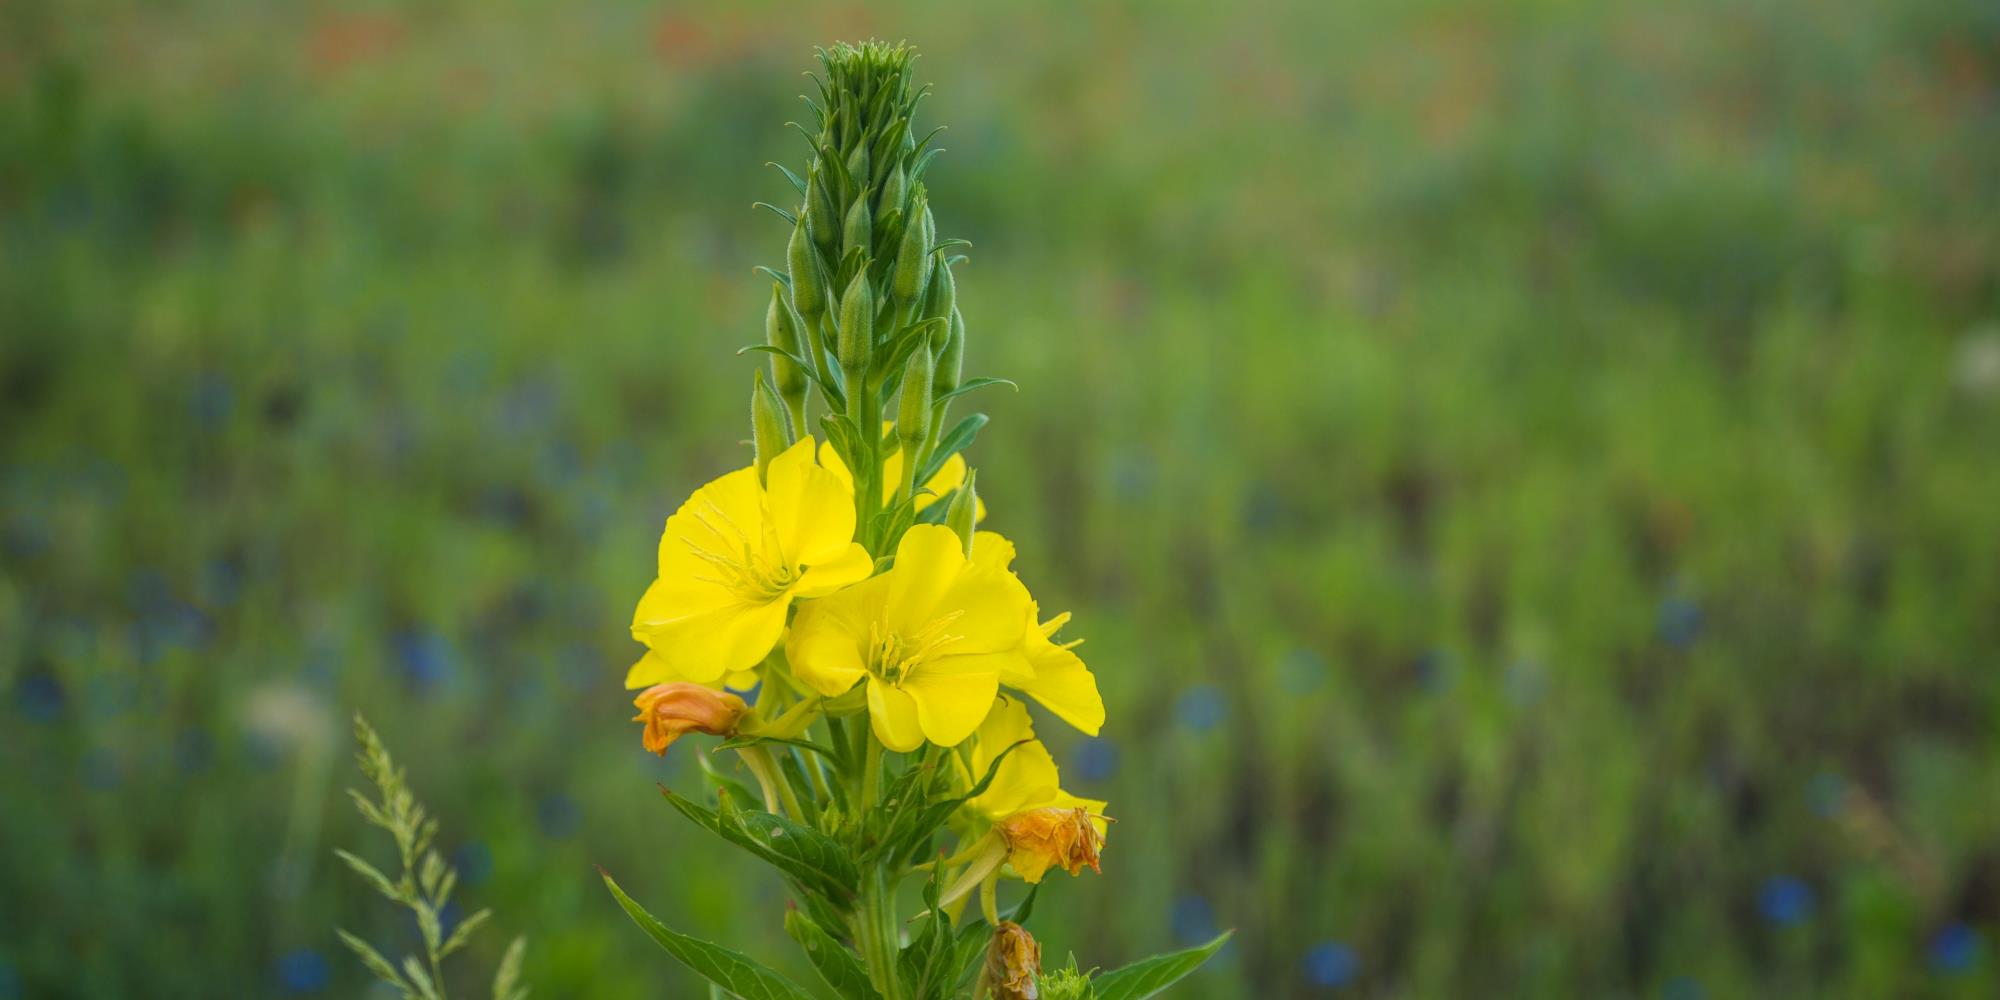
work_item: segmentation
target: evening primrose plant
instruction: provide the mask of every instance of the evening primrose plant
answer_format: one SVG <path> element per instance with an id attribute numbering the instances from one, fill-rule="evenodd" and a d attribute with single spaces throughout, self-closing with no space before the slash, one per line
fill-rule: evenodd
<path id="1" fill-rule="evenodd" d="M 1046 617 L 1013 566 L 1015 543 L 978 525 L 986 515 L 964 452 L 988 421 L 978 412 L 950 420 L 962 396 L 1005 380 L 961 377 L 967 332 L 954 275 L 964 241 L 939 239 L 925 177 L 939 151 L 913 117 L 927 90 L 912 87 L 910 48 L 872 42 L 821 50 L 805 160 L 795 169 L 775 164 L 792 188 L 785 205 L 763 205 L 789 226 L 783 268 L 760 268 L 771 280 L 761 367 L 750 379 L 752 463 L 701 486 L 665 521 L 654 579 L 635 608 L 631 632 L 645 650 L 627 673 L 645 748 L 663 754 L 689 734 L 714 736 L 735 761 L 701 759 L 709 783 L 700 797 L 661 790 L 683 817 L 772 867 L 793 893 L 783 923 L 823 982 L 811 991 L 747 956 L 667 927 L 604 876 L 615 899 L 665 950 L 725 994 L 749 998 L 892 1000 L 973 997 L 1126 1000 L 1156 994 L 1199 966 L 1223 941 L 1093 976 L 1072 967 L 1045 975 L 1028 924 L 1036 892 L 1052 872 L 1097 871 L 1113 824 L 1105 803 L 1066 793 L 1054 758 L 1036 736 L 1028 703 L 1092 736 L 1106 723 L 1095 677 L 1062 632 L 1068 613 Z"/>

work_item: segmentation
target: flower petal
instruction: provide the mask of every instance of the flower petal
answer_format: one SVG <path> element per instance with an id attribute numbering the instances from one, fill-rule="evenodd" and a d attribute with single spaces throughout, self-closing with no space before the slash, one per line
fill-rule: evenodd
<path id="1" fill-rule="evenodd" d="M 773 459 L 767 473 L 769 508 L 780 547 L 793 565 L 816 565 L 838 558 L 853 539 L 855 520 L 851 483 L 813 462 L 813 440 L 807 436 Z"/>
<path id="2" fill-rule="evenodd" d="M 920 727 L 918 706 L 909 693 L 877 680 L 870 680 L 867 691 L 870 715 L 875 735 L 887 748 L 901 752 L 915 750 L 924 743 L 925 733 Z"/>
<path id="3" fill-rule="evenodd" d="M 869 577 L 873 570 L 874 561 L 860 544 L 850 542 L 838 555 L 822 563 L 808 565 L 805 573 L 793 587 L 794 595 L 801 598 L 814 598 L 826 596 Z"/>
<path id="4" fill-rule="evenodd" d="M 962 539 L 948 527 L 935 524 L 919 524 L 908 529 L 898 546 L 895 564 L 885 576 L 890 582 L 886 599 L 885 624 L 890 631 L 906 635 L 916 634 L 931 622 L 945 595 L 967 566 Z"/>
<path id="5" fill-rule="evenodd" d="M 758 665 L 776 644 L 784 629 L 788 600 L 757 604 L 738 603 L 649 625 L 643 629 L 636 625 L 633 632 L 659 657 L 666 669 L 678 678 L 711 686 L 731 672 L 745 670 Z"/>
<path id="6" fill-rule="evenodd" d="M 1012 684 L 1028 694 L 1064 721 L 1091 736 L 1098 735 L 1105 718 L 1104 705 L 1094 677 L 1080 658 L 1070 649 L 1055 644 L 1038 628 L 1032 628 L 1026 639 L 1026 658 L 1032 668 L 1032 679 Z"/>
<path id="7" fill-rule="evenodd" d="M 986 715 L 998 692 L 998 670 L 993 656 L 945 656 L 926 662 L 903 681 L 902 688 L 914 701 L 918 720 L 925 738 L 941 746 L 955 746 L 970 736 Z"/>
<path id="8" fill-rule="evenodd" d="M 866 674 L 864 645 L 872 618 L 868 608 L 875 603 L 869 592 L 881 590 L 880 577 L 826 598 L 801 603 L 786 644 L 786 656 L 797 679 L 830 698 L 843 693 Z"/>

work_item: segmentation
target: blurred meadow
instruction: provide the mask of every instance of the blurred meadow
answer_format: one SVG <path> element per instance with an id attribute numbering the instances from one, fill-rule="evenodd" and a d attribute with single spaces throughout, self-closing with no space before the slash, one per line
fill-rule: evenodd
<path id="1" fill-rule="evenodd" d="M 653 911 L 744 951 L 793 964 L 781 884 L 674 815 L 653 787 L 698 782 L 693 753 L 643 754 L 621 679 L 640 648 L 625 633 L 665 515 L 695 485 L 746 462 L 748 358 L 787 232 L 750 203 L 791 193 L 767 159 L 796 164 L 811 46 L 872 35 L 913 41 L 947 151 L 930 174 L 940 232 L 975 244 L 958 276 L 974 374 L 1020 382 L 970 399 L 995 419 L 970 452 L 996 528 L 1022 540 L 1020 569 L 1049 609 L 1072 608 L 1113 720 L 1097 741 L 1045 726 L 1069 786 L 1112 803 L 1104 873 L 1046 886 L 1035 919 L 1050 957 L 1109 967 L 1234 926 L 1233 945 L 1178 995 L 1219 998 L 1353 996 L 1995 996 L 2000 984 L 2000 96 L 2000 8 L 1977 2 L 1122 4 L 663 5 L 129 3 L 0 5 L 0 998 L 369 995 L 334 925 L 400 952 L 415 932 L 331 856 L 388 849 L 352 812 L 351 712 L 366 712 L 441 818 L 466 905 L 498 911 L 470 964 L 485 967 L 522 931 L 537 997 L 694 997 L 695 983 L 626 920 L 591 871 L 601 863 Z"/>

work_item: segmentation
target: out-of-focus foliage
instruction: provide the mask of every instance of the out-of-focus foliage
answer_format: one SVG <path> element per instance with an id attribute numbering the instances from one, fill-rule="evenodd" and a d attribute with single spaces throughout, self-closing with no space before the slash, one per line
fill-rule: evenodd
<path id="1" fill-rule="evenodd" d="M 366 836 L 342 799 L 350 711 L 373 718 L 448 831 L 465 905 L 498 914 L 466 962 L 489 969 L 518 932 L 538 996 L 647 997 L 692 989 L 602 892 L 592 862 L 679 925 L 750 952 L 782 954 L 780 887 L 677 820 L 652 787 L 697 782 L 692 755 L 644 755 L 619 681 L 636 650 L 624 633 L 665 513 L 691 486 L 748 460 L 711 431 L 738 420 L 750 366 L 783 224 L 747 206 L 790 190 L 762 161 L 793 158 L 811 45 L 876 34 L 920 44 L 929 119 L 952 122 L 930 191 L 975 246 L 961 281 L 975 371 L 1021 381 L 980 401 L 1001 427 L 974 446 L 993 528 L 1043 539 L 1022 565 L 1051 606 L 1076 609 L 1116 724 L 1100 740 L 1051 740 L 1076 791 L 1114 803 L 1103 875 L 1041 903 L 1037 932 L 1101 966 L 1239 931 L 1183 993 L 1220 998 L 1333 995 L 1992 995 L 2000 980 L 2000 298 L 2000 17 L 1988 3 L 1034 4 L 883 7 L 143 4 L 104 1 L 0 8 L 0 997 L 358 995 L 367 980 L 331 927 L 402 954 L 414 933 L 331 855 Z"/>

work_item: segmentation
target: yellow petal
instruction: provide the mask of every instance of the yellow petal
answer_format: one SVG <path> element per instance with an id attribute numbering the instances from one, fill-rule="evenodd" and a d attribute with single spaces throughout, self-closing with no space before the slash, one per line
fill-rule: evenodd
<path id="1" fill-rule="evenodd" d="M 828 561 L 807 566 L 806 571 L 793 588 L 794 595 L 801 598 L 823 597 L 869 577 L 873 570 L 874 561 L 860 544 L 850 542 L 844 550 Z"/>
<path id="2" fill-rule="evenodd" d="M 874 733 L 886 748 L 902 752 L 914 750 L 923 744 L 926 735 L 920 726 L 918 707 L 911 695 L 881 681 L 871 680 L 868 684 L 869 711 Z"/>
<path id="3" fill-rule="evenodd" d="M 958 637 L 951 648 L 953 653 L 985 653 L 1021 649 L 1023 624 L 1033 602 L 1026 589 L 1012 573 L 968 565 L 953 581 L 936 604 L 936 614 L 950 613 L 957 614 L 950 626 L 951 633 Z"/>
<path id="4" fill-rule="evenodd" d="M 1026 639 L 1026 659 L 1032 669 L 1032 679 L 1012 683 L 1069 724 L 1092 736 L 1098 735 L 1105 718 L 1104 705 L 1094 677 L 1080 658 L 1070 649 L 1054 644 L 1041 628 L 1031 628 Z"/>
<path id="5" fill-rule="evenodd" d="M 971 561 L 977 565 L 998 570 L 1008 570 L 1016 556 L 1016 548 L 1013 542 L 1000 534 L 992 531 L 975 531 L 971 555 Z"/>
<path id="6" fill-rule="evenodd" d="M 794 444 L 771 462 L 767 475 L 769 507 L 780 549 L 792 565 L 815 565 L 838 559 L 852 542 L 855 520 L 851 483 L 813 462 L 813 441 L 809 436 Z"/>
<path id="7" fill-rule="evenodd" d="M 634 631 L 664 663 L 667 670 L 688 681 L 712 685 L 729 673 L 748 669 L 758 665 L 776 644 L 784 628 L 788 601 L 757 604 L 736 604 L 674 619 Z"/>
<path id="8" fill-rule="evenodd" d="M 733 555 L 741 552 L 746 542 L 761 549 L 764 534 L 763 491 L 757 480 L 754 466 L 726 474 L 696 490 L 667 521 L 658 548 L 659 577 L 668 580 L 712 575 L 712 569 L 697 553 L 697 549 Z"/>
<path id="9" fill-rule="evenodd" d="M 978 728 L 969 761 L 968 785 L 983 779 L 996 758 L 1001 761 L 987 790 L 968 802 L 975 809 L 993 818 L 1051 803 L 1060 794 L 1058 769 L 1047 748 L 1033 737 L 1032 722 L 1023 702 L 1003 696 Z"/>
<path id="10" fill-rule="evenodd" d="M 926 739 L 941 746 L 956 746 L 971 735 L 992 705 L 998 690 L 998 672 L 989 656 L 944 656 L 926 662 L 902 682 L 902 689 L 914 701 L 919 724 Z"/>
<path id="11" fill-rule="evenodd" d="M 890 581 L 884 623 L 890 631 L 908 635 L 917 633 L 932 621 L 941 601 L 967 565 L 963 543 L 948 526 L 920 523 L 908 529 L 898 546 L 894 567 L 885 576 Z"/>
<path id="12" fill-rule="evenodd" d="M 866 674 L 865 647 L 873 618 L 870 607 L 879 606 L 879 598 L 870 592 L 879 592 L 883 586 L 879 577 L 826 598 L 801 603 L 787 642 L 786 655 L 796 678 L 829 698 L 845 692 Z"/>

